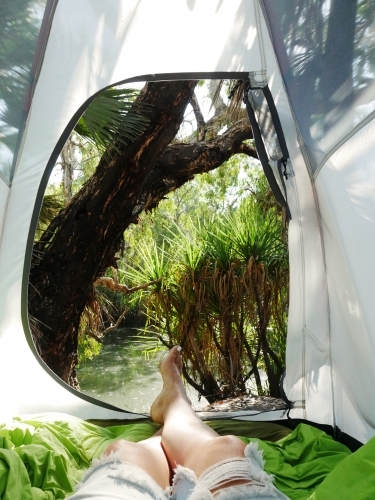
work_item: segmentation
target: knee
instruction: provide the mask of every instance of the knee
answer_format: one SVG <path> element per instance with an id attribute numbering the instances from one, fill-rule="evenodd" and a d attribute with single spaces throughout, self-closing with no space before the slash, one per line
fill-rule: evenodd
<path id="1" fill-rule="evenodd" d="M 193 450 L 187 454 L 187 457 L 183 465 L 193 470 L 198 477 L 208 468 L 224 460 L 227 460 L 235 458 L 244 458 L 244 450 L 246 446 L 238 437 L 231 435 L 219 436 L 209 439 L 197 447 L 196 442 Z"/>
<path id="2" fill-rule="evenodd" d="M 215 445 L 220 449 L 225 451 L 228 455 L 237 456 L 243 456 L 246 445 L 241 439 L 236 436 L 232 435 L 227 435 L 225 436 L 219 436 L 215 441 Z"/>
<path id="3" fill-rule="evenodd" d="M 104 455 L 108 455 L 112 453 L 118 452 L 121 450 L 123 450 L 133 443 L 128 442 L 130 441 L 122 440 L 117 440 L 113 442 L 105 449 L 103 453 Z"/>

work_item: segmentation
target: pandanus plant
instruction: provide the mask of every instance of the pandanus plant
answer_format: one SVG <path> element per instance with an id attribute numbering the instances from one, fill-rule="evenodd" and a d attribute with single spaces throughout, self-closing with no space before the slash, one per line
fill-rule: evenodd
<path id="1" fill-rule="evenodd" d="M 179 343 L 184 349 L 184 364 L 183 371 L 186 381 L 211 402 L 246 392 L 246 384 L 250 377 L 254 377 L 260 395 L 263 391 L 259 369 L 264 368 L 268 377 L 270 395 L 279 396 L 278 382 L 284 367 L 288 279 L 287 250 L 282 240 L 280 222 L 273 211 L 265 212 L 253 200 L 245 200 L 238 209 L 226 215 L 217 215 L 189 234 L 179 231 L 166 241 L 166 246 L 159 248 L 155 245 L 139 249 L 142 262 L 137 269 L 129 267 L 126 272 L 129 279 L 135 282 L 162 279 L 157 284 L 146 291 L 148 327 L 166 347 Z"/>

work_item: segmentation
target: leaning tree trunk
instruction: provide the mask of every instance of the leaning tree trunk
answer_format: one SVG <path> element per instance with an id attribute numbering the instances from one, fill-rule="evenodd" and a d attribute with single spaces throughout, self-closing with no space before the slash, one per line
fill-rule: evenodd
<path id="1" fill-rule="evenodd" d="M 136 223 L 140 212 L 154 208 L 165 195 L 191 179 L 195 174 L 211 170 L 219 166 L 232 155 L 241 152 L 256 157 L 255 149 L 242 142 L 252 136 L 248 121 L 242 120 L 218 138 L 208 143 L 182 144 L 168 146 L 175 136 L 182 121 L 185 109 L 192 97 L 196 81 L 180 81 L 176 82 L 156 82 L 147 84 L 138 99 L 149 106 L 149 125 L 141 137 L 126 147 L 121 145 L 102 158 L 95 173 L 71 202 L 52 222 L 35 247 L 39 258 L 33 260 L 30 273 L 29 302 L 29 313 L 38 323 L 40 354 L 48 366 L 63 380 L 74 387 L 78 387 L 75 369 L 77 361 L 78 332 L 80 317 L 95 280 L 101 276 L 109 266 L 116 266 L 115 257 L 121 247 L 124 230 L 132 223 Z"/>

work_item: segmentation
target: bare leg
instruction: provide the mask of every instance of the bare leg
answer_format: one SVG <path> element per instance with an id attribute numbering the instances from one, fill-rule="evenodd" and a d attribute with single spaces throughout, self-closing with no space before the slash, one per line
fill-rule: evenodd
<path id="1" fill-rule="evenodd" d="M 151 407 L 151 417 L 156 422 L 164 424 L 162 432 L 162 444 L 171 468 L 175 468 L 177 463 L 193 470 L 198 478 L 205 469 L 222 460 L 239 457 L 244 458 L 245 444 L 238 438 L 234 436 L 220 436 L 213 430 L 201 421 L 192 409 L 181 378 L 182 360 L 177 347 L 173 347 L 161 364 L 160 369 L 163 380 L 163 389 Z"/>
<path id="2" fill-rule="evenodd" d="M 104 456 L 114 452 L 119 452 L 119 459 L 124 462 L 128 462 L 139 467 L 144 470 L 164 489 L 170 484 L 170 471 L 167 460 L 161 445 L 161 429 L 153 436 L 143 441 L 136 443 L 124 440 L 118 440 L 109 445 L 104 452 Z"/>

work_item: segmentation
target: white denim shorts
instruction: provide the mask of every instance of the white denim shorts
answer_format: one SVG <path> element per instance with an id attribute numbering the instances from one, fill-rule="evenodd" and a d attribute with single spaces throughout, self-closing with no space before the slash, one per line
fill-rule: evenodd
<path id="1" fill-rule="evenodd" d="M 121 462 L 116 456 L 116 452 L 94 461 L 92 466 L 86 473 L 82 481 L 77 487 L 76 491 L 69 500 L 233 500 L 257 499 L 262 500 L 290 500 L 285 495 L 275 488 L 273 484 L 273 477 L 264 471 L 264 462 L 261 451 L 259 451 L 257 443 L 251 443 L 245 447 L 244 458 L 237 458 L 221 461 L 207 469 L 197 478 L 193 471 L 180 465 L 176 467 L 172 486 L 164 490 L 142 469 L 128 462 Z M 252 481 L 248 484 L 224 487 L 228 482 L 239 479 Z"/>

